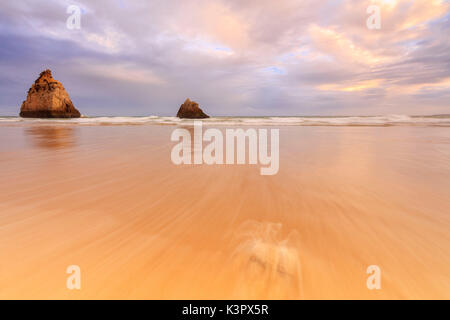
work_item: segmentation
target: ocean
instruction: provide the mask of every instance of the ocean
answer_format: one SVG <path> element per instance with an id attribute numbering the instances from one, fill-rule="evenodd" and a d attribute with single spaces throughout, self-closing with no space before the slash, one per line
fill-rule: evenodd
<path id="1" fill-rule="evenodd" d="M 303 116 L 269 117 L 214 117 L 207 119 L 202 119 L 203 125 L 229 125 L 233 126 L 237 125 L 248 126 L 283 126 L 287 125 L 298 126 L 392 126 L 396 125 L 442 126 L 450 126 L 450 115 L 420 116 L 394 115 L 384 115 L 382 116 L 339 116 L 329 117 L 325 116 L 321 117 L 313 116 L 307 117 Z M 31 124 L 35 123 L 44 124 L 66 124 L 89 125 L 119 125 L 124 124 L 128 125 L 151 124 L 191 124 L 194 120 L 184 119 L 180 119 L 176 117 L 149 116 L 135 117 L 125 117 L 121 116 L 111 117 L 85 117 L 74 119 L 28 119 L 17 117 L 0 117 L 0 124 Z"/>

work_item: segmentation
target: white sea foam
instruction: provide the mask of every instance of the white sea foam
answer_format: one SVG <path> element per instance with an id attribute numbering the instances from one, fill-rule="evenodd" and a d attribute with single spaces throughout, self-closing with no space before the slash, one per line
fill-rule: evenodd
<path id="1" fill-rule="evenodd" d="M 352 126 L 383 126 L 406 125 L 433 126 L 450 126 L 450 115 L 436 116 L 418 116 L 396 115 L 387 115 L 383 116 L 347 116 L 325 117 L 219 117 L 215 117 L 207 119 L 203 119 L 203 125 L 246 126 Z M 90 117 L 85 116 L 75 119 L 35 119 L 15 117 L 0 117 L 0 125 L 15 124 L 64 124 L 87 125 L 143 125 L 147 124 L 178 125 L 189 125 L 193 124 L 193 120 L 174 117 L 147 116 L 145 117 Z"/>

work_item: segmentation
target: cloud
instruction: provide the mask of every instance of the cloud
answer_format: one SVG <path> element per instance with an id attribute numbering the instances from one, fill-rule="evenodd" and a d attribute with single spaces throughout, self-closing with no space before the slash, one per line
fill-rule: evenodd
<path id="1" fill-rule="evenodd" d="M 336 85 L 338 84 L 324 84 L 317 87 L 321 90 L 330 91 L 336 91 L 351 92 L 367 90 L 371 89 L 378 88 L 380 87 L 381 79 L 376 79 L 372 80 L 369 80 L 344 84 Z"/>
<path id="2" fill-rule="evenodd" d="M 0 63 L 3 73 L 0 89 L 0 113 L 15 114 L 28 88 L 43 68 L 51 68 L 56 78 L 62 81 L 79 109 L 89 115 L 146 115 L 151 114 L 174 115 L 180 103 L 187 97 L 197 100 L 208 113 L 216 115 L 371 114 L 387 113 L 424 114 L 448 112 L 449 81 L 450 75 L 449 2 L 440 0 L 367 0 L 335 0 L 318 3 L 312 0 L 263 0 L 117 1 L 67 1 L 59 0 L 39 1 L 25 0 L 5 2 L 0 13 Z M 82 8 L 81 30 L 66 29 L 67 7 L 75 3 Z M 371 3 L 381 7 L 381 30 L 370 30 L 366 28 L 367 8 Z"/>

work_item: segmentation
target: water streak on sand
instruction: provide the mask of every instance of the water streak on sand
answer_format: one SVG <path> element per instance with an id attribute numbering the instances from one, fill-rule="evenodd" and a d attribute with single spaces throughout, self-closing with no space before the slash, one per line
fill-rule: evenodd
<path id="1" fill-rule="evenodd" d="M 83 125 L 61 125 L 38 120 L 17 125 L 0 125 L 0 298 L 137 299 L 299 299 L 383 299 L 450 298 L 450 130 L 446 127 L 410 126 L 280 126 L 280 170 L 276 176 L 262 176 L 250 165 L 174 165 L 170 159 L 172 126 L 160 125 L 103 126 Z M 371 265 L 379 265 L 382 273 L 382 290 L 368 290 L 366 269 Z M 81 290 L 68 290 L 66 269 L 70 264 L 81 267 Z"/>

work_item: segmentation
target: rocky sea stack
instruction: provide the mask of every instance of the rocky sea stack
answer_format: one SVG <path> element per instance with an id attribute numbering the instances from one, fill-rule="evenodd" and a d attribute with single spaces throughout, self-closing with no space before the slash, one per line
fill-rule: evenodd
<path id="1" fill-rule="evenodd" d="M 21 117 L 30 118 L 79 118 L 81 115 L 79 111 L 75 108 L 68 94 L 62 84 L 53 78 L 50 70 L 48 69 L 40 73 L 40 75 L 28 92 L 27 99 L 22 104 L 20 114 Z"/>
<path id="2" fill-rule="evenodd" d="M 209 118 L 209 116 L 204 113 L 199 107 L 198 103 L 192 101 L 191 102 L 189 98 L 180 106 L 179 112 L 178 110 L 177 117 L 179 118 L 198 119 Z"/>

